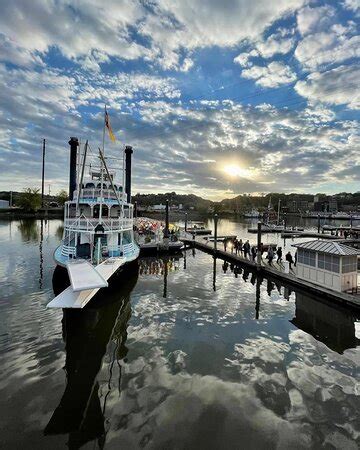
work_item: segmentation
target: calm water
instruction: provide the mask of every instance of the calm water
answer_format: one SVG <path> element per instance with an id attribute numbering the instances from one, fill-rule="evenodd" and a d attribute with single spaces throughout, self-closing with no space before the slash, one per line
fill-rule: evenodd
<path id="1" fill-rule="evenodd" d="M 130 275 L 107 291 L 83 311 L 46 310 L 45 306 L 52 297 L 53 252 L 61 237 L 61 221 L 41 222 L 14 222 L 0 222 L 0 391 L 0 448 L 67 449 L 85 448 L 128 449 L 144 448 L 155 449 L 292 449 L 296 448 L 357 449 L 360 443 L 360 327 L 355 314 L 318 301 L 299 291 L 295 292 L 271 280 L 257 278 L 254 274 L 234 268 L 197 251 L 190 250 L 177 260 L 142 259 L 138 274 Z M 219 233 L 237 233 L 246 238 L 246 224 L 223 219 L 220 224 Z M 275 234 L 267 240 L 278 242 Z"/>

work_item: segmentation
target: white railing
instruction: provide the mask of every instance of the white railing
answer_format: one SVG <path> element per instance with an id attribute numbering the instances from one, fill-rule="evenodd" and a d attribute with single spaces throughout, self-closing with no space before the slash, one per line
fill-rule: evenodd
<path id="1" fill-rule="evenodd" d="M 94 219 L 90 219 L 80 218 L 76 219 L 68 218 L 64 221 L 64 227 L 73 231 L 77 230 L 80 231 L 87 231 L 92 232 L 100 222 L 98 218 Z M 128 230 L 133 228 L 133 219 L 129 219 L 125 218 L 121 219 L 113 219 L 102 219 L 102 224 L 105 230 L 109 231 L 122 230 Z"/>
<path id="2" fill-rule="evenodd" d="M 70 246 L 62 245 L 61 252 L 62 256 L 67 257 L 69 257 L 71 255 L 74 257 L 76 257 L 76 247 L 72 246 Z"/>
<path id="3" fill-rule="evenodd" d="M 123 245 L 123 254 L 125 255 L 129 255 L 133 253 L 134 251 L 134 244 L 132 243 L 127 244 Z"/>
<path id="4" fill-rule="evenodd" d="M 90 198 L 95 200 L 93 201 L 97 201 L 101 196 L 101 189 L 86 189 L 86 188 L 81 190 L 81 198 Z M 116 200 L 117 198 L 113 190 L 111 189 L 103 189 L 102 195 L 105 200 L 107 199 L 112 200 Z M 127 195 L 123 192 L 118 192 L 118 197 L 121 201 L 122 198 L 125 202 L 126 200 Z M 76 189 L 74 192 L 74 200 L 77 200 L 78 196 L 78 192 Z"/>

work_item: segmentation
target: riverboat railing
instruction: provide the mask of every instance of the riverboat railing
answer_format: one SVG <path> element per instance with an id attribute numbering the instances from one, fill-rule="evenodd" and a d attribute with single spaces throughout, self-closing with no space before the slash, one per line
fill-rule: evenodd
<path id="1" fill-rule="evenodd" d="M 72 219 L 74 218 L 68 218 L 64 220 L 64 227 L 73 231 L 82 231 L 93 232 L 97 226 L 100 222 L 98 218 L 94 219 L 82 218 Z M 110 219 L 102 219 L 102 224 L 106 232 L 107 231 L 117 231 L 132 230 L 133 226 L 133 219 L 126 218 L 114 219 L 108 218 Z"/>

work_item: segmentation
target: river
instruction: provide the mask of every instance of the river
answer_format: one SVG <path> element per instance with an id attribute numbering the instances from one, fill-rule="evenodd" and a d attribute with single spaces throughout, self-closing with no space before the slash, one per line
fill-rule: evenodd
<path id="1" fill-rule="evenodd" d="M 145 449 L 357 449 L 360 444 L 360 317 L 353 311 L 341 308 L 270 279 L 261 278 L 246 270 L 236 268 L 199 251 L 190 249 L 178 258 L 147 258 L 139 260 L 139 273 L 129 274 L 95 299 L 82 311 L 46 310 L 46 305 L 53 297 L 52 277 L 54 269 L 53 252 L 61 239 L 62 221 L 0 221 L 0 392 L 0 447 L 6 449 L 64 449 L 68 448 Z M 235 219 L 222 219 L 219 223 L 219 234 L 236 234 L 254 241 L 257 235 L 247 235 L 248 223 Z M 291 241 L 284 242 L 278 235 L 268 235 L 263 239 L 291 249 Z"/>

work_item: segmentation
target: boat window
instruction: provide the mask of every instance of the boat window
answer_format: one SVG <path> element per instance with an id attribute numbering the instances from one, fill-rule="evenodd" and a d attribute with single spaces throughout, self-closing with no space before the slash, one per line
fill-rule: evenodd
<path id="1" fill-rule="evenodd" d="M 318 256 L 318 267 L 322 269 L 326 268 L 325 267 L 325 254 L 321 253 L 319 253 Z"/>
<path id="2" fill-rule="evenodd" d="M 93 183 L 86 183 L 85 188 L 89 189 L 93 189 L 95 188 L 95 184 Z"/>
<path id="3" fill-rule="evenodd" d="M 97 186 L 98 189 L 101 189 L 101 183 L 98 183 Z M 107 187 L 107 186 L 104 182 L 103 184 L 103 189 L 106 189 Z"/>

